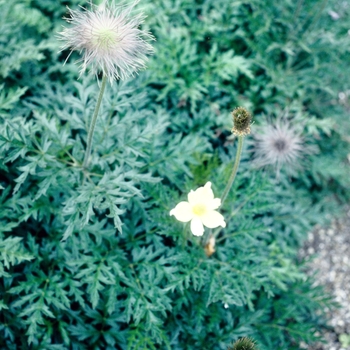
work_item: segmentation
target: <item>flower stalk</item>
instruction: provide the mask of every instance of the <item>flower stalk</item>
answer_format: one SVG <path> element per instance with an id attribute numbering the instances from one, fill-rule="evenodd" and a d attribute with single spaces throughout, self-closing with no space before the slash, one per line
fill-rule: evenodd
<path id="1" fill-rule="evenodd" d="M 92 147 L 92 141 L 95 128 L 98 115 L 102 100 L 106 86 L 107 82 L 107 77 L 104 73 L 102 80 L 101 86 L 94 112 L 91 122 L 88 134 L 87 143 L 87 147 L 85 153 L 83 164 L 83 168 L 87 168 L 88 166 L 90 156 Z"/>
<path id="2" fill-rule="evenodd" d="M 230 190 L 235 179 L 240 162 L 243 146 L 244 136 L 249 135 L 251 131 L 250 127 L 252 118 L 251 114 L 243 107 L 237 107 L 232 111 L 233 123 L 232 133 L 238 137 L 238 144 L 236 156 L 233 168 L 229 179 L 227 183 L 221 198 L 221 205 L 223 204 Z"/>
<path id="3" fill-rule="evenodd" d="M 222 206 L 230 190 L 235 179 L 240 162 L 243 146 L 243 144 L 244 136 L 238 136 L 238 143 L 237 152 L 233 168 L 229 179 L 227 183 L 223 193 L 221 197 L 221 204 Z"/>

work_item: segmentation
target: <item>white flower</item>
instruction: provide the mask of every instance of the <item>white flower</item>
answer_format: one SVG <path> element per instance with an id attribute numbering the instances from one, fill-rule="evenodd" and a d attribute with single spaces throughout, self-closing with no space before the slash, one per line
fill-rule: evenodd
<path id="1" fill-rule="evenodd" d="M 215 198 L 211 186 L 211 182 L 207 182 L 204 187 L 200 187 L 194 191 L 192 189 L 188 195 L 188 202 L 184 201 L 179 203 L 175 208 L 170 211 L 170 215 L 174 215 L 176 219 L 182 222 L 187 222 L 191 221 L 191 230 L 194 235 L 198 236 L 202 236 L 204 232 L 204 228 L 203 225 L 209 228 L 215 228 L 219 226 L 226 227 L 226 224 L 222 215 L 215 210 L 220 206 L 221 202 L 220 198 Z"/>
<path id="2" fill-rule="evenodd" d="M 144 18 L 142 14 L 131 16 L 130 13 L 139 0 L 136 0 L 130 7 L 104 6 L 97 7 L 91 3 L 91 12 L 83 7 L 81 12 L 69 9 L 70 17 L 66 20 L 72 25 L 68 28 L 66 28 L 59 34 L 61 40 L 66 41 L 61 50 L 67 49 L 76 50 L 82 53 L 81 63 L 81 75 L 89 66 L 92 72 L 96 74 L 101 70 L 108 77 L 111 82 L 114 79 L 125 79 L 140 69 L 145 68 L 146 55 L 153 52 L 153 47 L 146 41 L 154 39 L 151 34 L 138 29 Z"/>

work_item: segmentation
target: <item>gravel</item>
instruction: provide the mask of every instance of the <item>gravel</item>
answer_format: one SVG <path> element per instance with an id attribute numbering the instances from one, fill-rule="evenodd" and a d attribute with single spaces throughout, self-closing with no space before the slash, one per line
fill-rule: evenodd
<path id="1" fill-rule="evenodd" d="M 317 279 L 317 284 L 324 286 L 326 291 L 333 295 L 335 300 L 342 306 L 340 308 L 328 311 L 330 331 L 324 331 L 325 344 L 318 343 L 311 345 L 302 344 L 306 350 L 350 350 L 350 207 L 346 216 L 342 219 L 334 220 L 331 225 L 327 228 L 316 227 L 313 232 L 309 232 L 309 238 L 300 252 L 300 257 L 308 257 L 313 255 L 316 257 L 308 264 L 309 268 L 307 273 L 312 275 L 318 270 Z M 349 341 L 340 341 L 348 336 Z"/>

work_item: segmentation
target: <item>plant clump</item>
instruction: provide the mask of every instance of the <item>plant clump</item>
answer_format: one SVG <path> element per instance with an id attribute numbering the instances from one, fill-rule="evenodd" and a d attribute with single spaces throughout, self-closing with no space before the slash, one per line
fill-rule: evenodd
<path id="1" fill-rule="evenodd" d="M 60 35 L 61 43 L 55 40 L 66 10 L 61 1 L 37 0 L 33 1 L 0 1 L 0 349 L 89 349 L 104 350 L 199 349 L 226 350 L 233 339 L 239 339 L 235 346 L 252 348 L 252 343 L 243 336 L 251 336 L 259 350 L 298 349 L 302 343 L 312 344 L 320 338 L 322 324 L 327 324 L 322 311 L 334 307 L 332 299 L 305 274 L 303 263 L 298 260 L 298 249 L 314 225 L 323 223 L 349 201 L 349 130 L 346 100 L 336 101 L 348 88 L 349 64 L 346 34 L 350 25 L 345 15 L 333 20 L 328 13 L 341 5 L 338 0 L 330 0 L 320 7 L 318 0 L 300 2 L 255 0 L 251 2 L 219 0 L 194 1 L 146 0 L 123 3 L 107 0 L 64 0 L 69 9 L 69 19 Z M 60 52 L 62 41 L 73 57 L 81 53 L 80 68 Z M 308 166 L 296 168 L 305 155 L 306 140 L 320 152 L 307 154 Z M 256 155 L 268 168 L 278 164 L 279 178 L 255 165 Z M 153 34 L 155 55 L 146 63 Z M 271 118 L 267 137 L 264 131 L 264 116 Z M 288 124 L 276 122 L 288 109 Z M 299 171 L 287 172 L 288 164 Z"/>

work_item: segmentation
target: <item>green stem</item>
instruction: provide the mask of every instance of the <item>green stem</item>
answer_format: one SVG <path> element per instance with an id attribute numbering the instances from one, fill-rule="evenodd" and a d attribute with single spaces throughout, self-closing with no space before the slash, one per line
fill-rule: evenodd
<path id="1" fill-rule="evenodd" d="M 221 206 L 222 206 L 230 190 L 235 179 L 238 168 L 240 162 L 243 145 L 243 142 L 244 136 L 238 136 L 238 146 L 235 161 L 231 174 L 224 191 L 221 198 Z"/>
<path id="2" fill-rule="evenodd" d="M 314 16 L 311 23 L 308 28 L 305 29 L 303 33 L 303 37 L 304 36 L 306 32 L 307 33 L 311 32 L 314 28 L 314 27 L 317 23 L 322 15 L 323 12 L 328 2 L 328 0 L 324 0 L 320 6 L 317 6 L 318 10 L 318 11 Z"/>
<path id="3" fill-rule="evenodd" d="M 101 105 L 102 99 L 105 89 L 107 81 L 107 76 L 103 75 L 101 86 L 97 102 L 91 122 L 88 134 L 87 142 L 87 146 L 83 163 L 83 168 L 87 168 L 91 152 L 93 135 L 96 124 L 97 119 L 99 110 Z"/>

